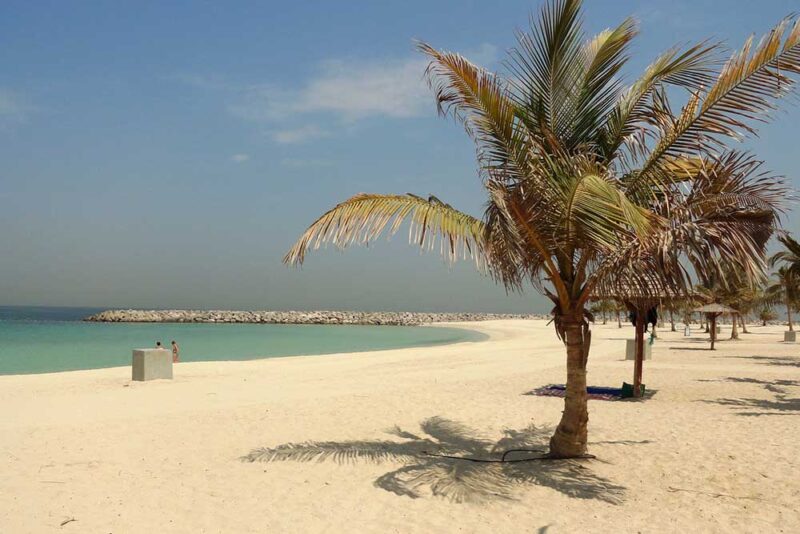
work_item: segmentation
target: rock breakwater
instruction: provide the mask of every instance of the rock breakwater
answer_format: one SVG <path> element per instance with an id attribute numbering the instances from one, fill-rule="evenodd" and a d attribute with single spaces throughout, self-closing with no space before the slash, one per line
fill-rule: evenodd
<path id="1" fill-rule="evenodd" d="M 99 322 L 139 322 L 162 323 L 247 323 L 270 324 L 319 324 L 342 325 L 384 325 L 413 326 L 429 323 L 481 321 L 503 319 L 525 319 L 546 318 L 542 315 L 529 315 L 474 313 L 383 312 L 319 311 L 253 311 L 195 310 L 107 310 L 88 317 L 84 321 Z"/>

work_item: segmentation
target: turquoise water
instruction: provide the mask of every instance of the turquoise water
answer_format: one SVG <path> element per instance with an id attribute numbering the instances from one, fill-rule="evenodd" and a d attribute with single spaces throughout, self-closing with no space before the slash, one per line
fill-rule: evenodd
<path id="1" fill-rule="evenodd" d="M 484 335 L 473 331 L 451 328 L 376 326 L 204 324 L 83 323 L 78 319 L 100 310 L 68 308 L 20 308 L 0 307 L 0 374 L 26 374 L 100 368 L 130 365 L 132 348 L 153 347 L 158 340 L 167 347 L 172 339 L 181 346 L 181 361 L 247 360 L 284 356 L 366 351 L 437 345 L 466 341 L 479 341 L 485 339 Z"/>

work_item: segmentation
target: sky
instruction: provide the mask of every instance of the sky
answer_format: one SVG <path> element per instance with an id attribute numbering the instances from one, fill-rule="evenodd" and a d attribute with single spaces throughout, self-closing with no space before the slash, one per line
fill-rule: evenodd
<path id="1" fill-rule="evenodd" d="M 368 248 L 311 252 L 302 270 L 285 267 L 280 259 L 311 221 L 335 204 L 358 192 L 432 194 L 462 210 L 480 217 L 485 196 L 476 169 L 474 146 L 457 123 L 437 117 L 432 94 L 423 81 L 424 58 L 414 50 L 415 39 L 461 53 L 491 70 L 502 70 L 501 59 L 540 2 L 410 1 L 198 2 L 60 2 L 3 0 L 0 11 L 0 305 L 248 309 L 326 309 L 541 312 L 551 307 L 533 290 L 510 296 L 466 261 L 449 267 L 437 254 L 418 252 L 402 233 Z M 667 47 L 711 37 L 737 48 L 752 33 L 762 34 L 797 7 L 796 0 L 737 1 L 729 0 L 586 0 L 586 29 L 592 35 L 633 14 L 642 27 L 625 78 L 629 80 Z M 798 185 L 798 107 L 793 105 L 760 130 L 760 137 L 746 143 L 770 168 Z M 785 219 L 786 230 L 799 231 L 798 216 Z"/>

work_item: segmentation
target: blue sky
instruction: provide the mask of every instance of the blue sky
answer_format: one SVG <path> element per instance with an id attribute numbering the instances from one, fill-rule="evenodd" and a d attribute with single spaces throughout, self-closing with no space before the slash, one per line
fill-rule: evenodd
<path id="1" fill-rule="evenodd" d="M 510 297 L 466 263 L 449 268 L 434 254 L 419 254 L 400 233 L 391 242 L 341 253 L 330 249 L 310 256 L 303 270 L 287 269 L 280 258 L 305 227 L 331 205 L 359 191 L 432 194 L 464 210 L 480 216 L 483 197 L 471 142 L 455 123 L 437 118 L 432 97 L 422 81 L 423 60 L 414 50 L 414 38 L 461 53 L 494 70 L 537 2 L 175 2 L 5 2 L 0 11 L 0 304 L 100 306 L 305 309 L 318 308 L 435 310 L 542 311 L 548 306 L 534 291 Z M 628 75 L 638 73 L 657 53 L 672 45 L 714 36 L 737 48 L 752 31 L 761 34 L 798 6 L 792 1 L 587 1 L 587 30 L 593 34 L 634 14 L 642 29 Z M 777 172 L 795 178 L 800 172 L 797 151 L 798 107 L 780 114 L 750 145 Z M 798 232 L 798 218 L 788 218 L 786 228 Z"/>

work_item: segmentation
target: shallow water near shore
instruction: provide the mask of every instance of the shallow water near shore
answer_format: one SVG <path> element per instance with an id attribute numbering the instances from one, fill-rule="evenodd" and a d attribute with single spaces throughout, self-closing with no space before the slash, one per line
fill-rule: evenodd
<path id="1" fill-rule="evenodd" d="M 382 350 L 484 340 L 486 336 L 478 332 L 458 328 L 438 327 L 239 324 L 115 323 L 85 323 L 79 319 L 100 310 L 82 308 L 0 307 L 0 375 L 43 373 L 130 365 L 132 348 L 154 347 L 156 340 L 168 347 L 172 339 L 181 346 L 181 361 L 207 361 L 246 360 L 286 356 L 311 355 Z"/>

